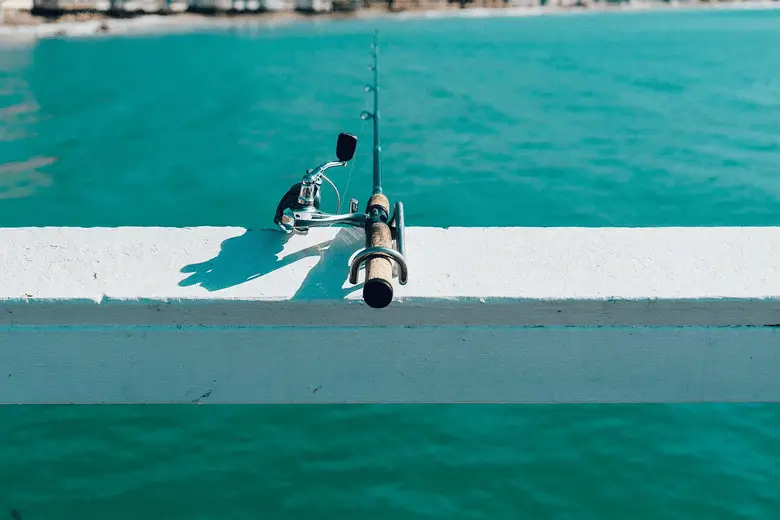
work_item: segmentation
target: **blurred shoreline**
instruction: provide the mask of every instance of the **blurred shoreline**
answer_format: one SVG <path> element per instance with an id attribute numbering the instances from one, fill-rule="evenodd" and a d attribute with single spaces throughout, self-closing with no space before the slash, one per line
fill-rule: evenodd
<path id="1" fill-rule="evenodd" d="M 780 0 L 729 0 L 714 2 L 696 0 L 667 2 L 652 0 L 638 0 L 630 2 L 580 2 L 570 5 L 543 5 L 520 7 L 500 3 L 489 6 L 467 5 L 462 9 L 458 3 L 432 4 L 390 10 L 385 3 L 355 10 L 312 13 L 293 11 L 265 12 L 198 13 L 187 11 L 164 13 L 124 13 L 118 17 L 105 11 L 89 11 L 37 14 L 29 10 L 8 8 L 0 15 L 0 41 L 26 41 L 44 38 L 81 37 L 108 35 L 188 32 L 208 29 L 279 26 L 298 22 L 358 19 L 420 19 L 443 18 L 524 17 L 563 14 L 590 14 L 594 13 L 687 10 L 761 10 L 780 9 Z"/>

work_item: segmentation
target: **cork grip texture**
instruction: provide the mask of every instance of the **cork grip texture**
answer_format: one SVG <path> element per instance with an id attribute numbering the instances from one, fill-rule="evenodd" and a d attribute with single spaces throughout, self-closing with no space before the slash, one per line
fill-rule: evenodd
<path id="1" fill-rule="evenodd" d="M 392 276 L 392 262 L 385 257 L 375 257 L 368 260 L 366 264 L 366 279 L 363 292 L 366 303 L 370 306 L 376 308 L 386 307 L 392 300 L 393 295 Z M 392 237 L 390 228 L 386 223 L 376 222 L 371 224 L 367 234 L 367 247 L 381 247 L 392 248 Z M 370 199 L 368 205 L 369 210 L 372 206 L 382 206 L 389 214 L 389 202 L 386 196 L 379 194 L 375 194 Z"/>

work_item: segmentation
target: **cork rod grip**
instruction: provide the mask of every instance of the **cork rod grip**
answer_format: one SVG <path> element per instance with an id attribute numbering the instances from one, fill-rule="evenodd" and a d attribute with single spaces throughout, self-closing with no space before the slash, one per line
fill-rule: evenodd
<path id="1" fill-rule="evenodd" d="M 377 256 L 366 261 L 366 276 L 363 291 L 363 299 L 371 308 L 382 308 L 387 306 L 391 303 L 393 296 L 392 273 L 392 261 L 385 257 Z M 390 228 L 385 222 L 373 222 L 367 230 L 366 241 L 366 247 L 381 247 L 392 248 L 392 237 Z M 383 194 L 376 194 L 371 197 L 368 204 L 368 209 L 380 205 L 389 213 L 389 201 Z"/>

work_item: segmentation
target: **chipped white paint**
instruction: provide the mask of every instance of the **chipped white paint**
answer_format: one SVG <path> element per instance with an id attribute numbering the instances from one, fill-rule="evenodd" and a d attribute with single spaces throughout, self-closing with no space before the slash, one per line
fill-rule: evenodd
<path id="1" fill-rule="evenodd" d="M 387 402 L 496 401 L 501 402 L 780 401 L 780 396 L 780 283 L 780 228 L 409 228 L 407 234 L 410 284 L 396 287 L 396 300 L 388 309 L 372 310 L 362 304 L 360 291 L 346 282 L 349 258 L 363 243 L 361 231 L 323 229 L 289 239 L 278 231 L 248 231 L 241 228 L 22 228 L 0 230 L 0 403 L 79 402 Z"/>

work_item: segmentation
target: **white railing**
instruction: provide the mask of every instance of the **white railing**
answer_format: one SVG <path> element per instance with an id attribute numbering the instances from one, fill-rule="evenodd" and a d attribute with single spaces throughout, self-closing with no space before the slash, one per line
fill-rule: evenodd
<path id="1" fill-rule="evenodd" d="M 410 284 L 396 287 L 396 300 L 387 308 L 375 311 L 362 304 L 360 291 L 347 284 L 348 259 L 363 243 L 362 231 L 323 229 L 289 239 L 279 231 L 247 231 L 241 228 L 22 228 L 0 230 L 0 403 L 457 402 L 620 402 L 780 401 L 780 228 L 495 228 L 407 229 Z"/>

